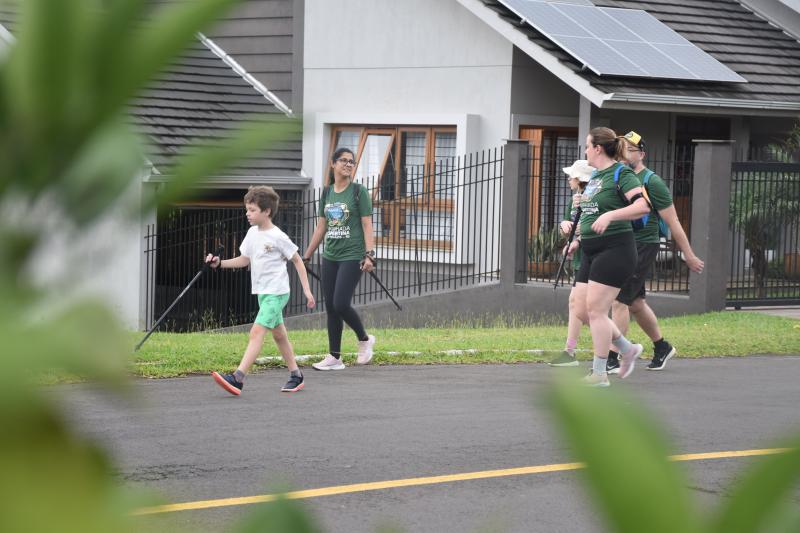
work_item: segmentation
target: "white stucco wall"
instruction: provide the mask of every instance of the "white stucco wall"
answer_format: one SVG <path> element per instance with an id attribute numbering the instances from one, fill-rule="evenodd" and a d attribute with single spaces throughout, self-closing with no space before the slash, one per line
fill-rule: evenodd
<path id="1" fill-rule="evenodd" d="M 68 302 L 87 298 L 96 299 L 106 304 L 126 328 L 132 330 L 142 330 L 144 326 L 140 319 L 141 298 L 145 294 L 142 275 L 143 248 L 142 229 L 145 222 L 153 217 L 123 217 L 121 213 L 131 213 L 129 206 L 131 202 L 140 205 L 142 190 L 141 176 L 137 176 L 118 207 L 109 208 L 106 215 L 91 226 L 84 228 L 69 227 L 53 210 L 50 217 L 42 217 L 46 238 L 30 265 L 30 274 L 36 285 L 50 293 L 54 308 L 59 308 Z"/>
<path id="2" fill-rule="evenodd" d="M 499 146 L 508 135 L 511 88 L 512 45 L 454 0 L 305 0 L 304 129 L 303 168 L 319 185 L 329 148 L 331 124 L 457 125 L 458 154 Z"/>
<path id="3" fill-rule="evenodd" d="M 578 127 L 579 103 L 579 94 L 521 50 L 515 47 L 513 53 L 512 90 L 511 99 L 512 126 L 509 134 L 514 137 L 518 136 L 520 126 L 563 127 Z"/>

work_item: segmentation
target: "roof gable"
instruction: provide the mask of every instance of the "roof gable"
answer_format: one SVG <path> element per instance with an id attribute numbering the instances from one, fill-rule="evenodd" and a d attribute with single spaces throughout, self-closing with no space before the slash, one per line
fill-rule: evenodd
<path id="1" fill-rule="evenodd" d="M 520 24 L 519 18 L 497 0 L 458 0 L 485 20 L 498 16 L 505 24 L 499 30 L 513 39 L 523 34 L 534 50 L 542 50 L 558 63 L 557 67 L 545 64 L 542 57 L 527 53 L 600 107 L 609 106 L 612 102 L 639 101 L 656 101 L 694 105 L 780 109 L 792 114 L 800 110 L 800 43 L 735 0 L 694 0 L 690 4 L 674 0 L 597 0 L 593 3 L 599 7 L 612 7 L 644 10 L 747 79 L 747 84 L 598 76 L 583 70 L 579 63 L 538 31 L 526 24 Z M 584 82 L 584 88 L 574 82 L 575 76 Z M 480 3 L 483 9 L 475 7 Z"/>
<path id="2" fill-rule="evenodd" d="M 129 113 L 135 128 L 150 141 L 146 155 L 156 174 L 168 175 L 171 162 L 180 152 L 226 137 L 243 121 L 255 115 L 273 114 L 282 117 L 291 114 L 290 110 L 267 89 L 250 77 L 240 66 L 216 54 L 225 53 L 202 36 L 185 52 L 143 96 L 132 103 Z M 246 181 L 253 178 L 278 178 L 301 179 L 302 151 L 301 139 L 297 138 L 278 143 L 269 149 L 237 163 L 235 167 L 227 169 L 225 179 L 232 181 Z M 15 16 L 8 8 L 0 10 L 0 25 L 13 35 Z"/>

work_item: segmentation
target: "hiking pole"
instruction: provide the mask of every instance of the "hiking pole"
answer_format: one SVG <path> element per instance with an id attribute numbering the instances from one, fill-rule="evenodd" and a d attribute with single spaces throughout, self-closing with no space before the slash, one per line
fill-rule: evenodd
<path id="1" fill-rule="evenodd" d="M 402 308 L 398 302 L 394 298 L 390 292 L 383 284 L 374 271 L 370 271 L 369 273 L 374 280 L 381 288 L 387 295 L 396 306 L 398 310 L 402 310 Z"/>
<path id="2" fill-rule="evenodd" d="M 307 273 L 311 275 L 314 278 L 320 283 L 322 283 L 322 280 L 319 275 L 318 275 L 311 269 L 310 265 L 306 265 L 306 269 Z"/>
<path id="3" fill-rule="evenodd" d="M 152 334 L 168 314 L 188 291 L 204 272 L 206 272 L 211 268 L 209 263 L 204 263 L 201 269 L 199 270 L 188 284 L 147 333 L 141 341 L 135 346 L 134 351 L 138 351 L 144 343 Z M 217 250 L 216 256 L 220 257 L 224 250 L 224 247 L 220 245 Z"/>
<path id="4" fill-rule="evenodd" d="M 567 250 L 572 242 L 576 233 L 577 225 L 579 219 L 581 214 L 581 209 L 582 208 L 578 207 L 574 218 L 566 246 Z M 554 291 L 556 291 L 560 281 L 560 279 L 564 270 L 567 257 L 567 253 L 564 253 L 561 261 L 559 269 L 557 273 L 554 285 Z"/>

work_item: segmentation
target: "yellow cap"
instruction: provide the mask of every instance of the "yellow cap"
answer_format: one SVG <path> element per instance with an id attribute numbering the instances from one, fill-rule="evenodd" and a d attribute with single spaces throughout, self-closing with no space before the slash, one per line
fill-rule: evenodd
<path id="1" fill-rule="evenodd" d="M 624 135 L 624 139 L 634 146 L 644 151 L 645 149 L 645 144 L 642 138 L 636 131 L 631 131 Z"/>

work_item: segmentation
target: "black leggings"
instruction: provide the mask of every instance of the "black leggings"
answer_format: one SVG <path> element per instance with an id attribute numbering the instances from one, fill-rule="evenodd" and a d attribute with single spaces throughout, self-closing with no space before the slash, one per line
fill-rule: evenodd
<path id="1" fill-rule="evenodd" d="M 343 326 L 345 322 L 352 328 L 359 340 L 367 340 L 367 334 L 359 316 L 351 305 L 351 301 L 361 276 L 360 262 L 356 260 L 346 261 L 333 261 L 322 258 L 322 271 L 323 289 L 327 314 L 327 325 L 330 353 L 338 359 L 340 355 Z"/>

